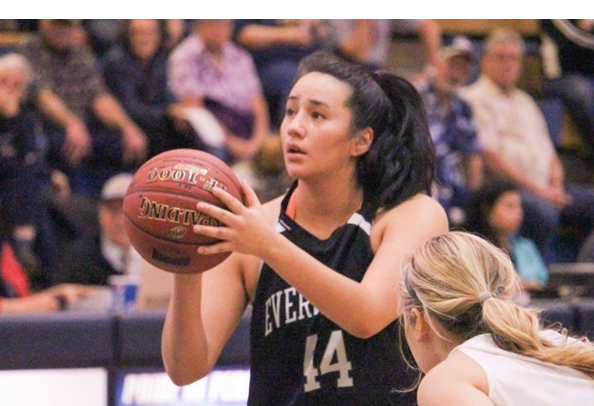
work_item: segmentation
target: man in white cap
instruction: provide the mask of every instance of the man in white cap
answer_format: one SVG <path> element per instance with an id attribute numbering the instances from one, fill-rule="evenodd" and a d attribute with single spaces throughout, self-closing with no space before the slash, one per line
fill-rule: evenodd
<path id="1" fill-rule="evenodd" d="M 70 262 L 64 265 L 64 270 L 61 274 L 64 282 L 71 282 L 101 285 L 106 285 L 110 275 L 131 274 L 138 274 L 142 261 L 141 257 L 131 245 L 124 229 L 124 216 L 122 206 L 126 191 L 132 179 L 132 175 L 128 173 L 120 173 L 108 179 L 101 190 L 100 200 L 98 204 L 98 214 L 99 232 L 91 227 L 89 231 L 81 236 L 73 245 L 73 254 Z"/>
<path id="2" fill-rule="evenodd" d="M 423 99 L 427 112 L 429 127 L 436 152 L 436 180 L 433 194 L 440 202 L 446 211 L 452 225 L 460 225 L 464 220 L 464 207 L 471 192 L 479 187 L 482 182 L 483 168 L 482 149 L 479 144 L 471 109 L 468 104 L 457 96 L 458 89 L 469 81 L 475 61 L 475 54 L 471 43 L 466 37 L 455 37 L 451 44 L 440 49 L 435 69 L 425 82 L 416 85 Z"/>

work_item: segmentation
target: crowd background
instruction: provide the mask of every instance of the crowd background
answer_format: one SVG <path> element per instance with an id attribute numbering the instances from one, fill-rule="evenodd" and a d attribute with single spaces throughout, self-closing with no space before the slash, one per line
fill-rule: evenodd
<path id="1" fill-rule="evenodd" d="M 594 54 L 593 25 L 590 20 L 127 20 L 1 20 L 0 25 L 0 200 L 2 297 L 21 300 L 37 293 L 51 292 L 39 301 L 0 309 L 18 311 L 57 310 L 89 293 L 82 285 L 107 283 L 107 275 L 132 272 L 120 264 L 133 251 L 124 235 L 109 244 L 101 222 L 121 218 L 122 183 L 116 197 L 104 198 L 110 183 L 132 172 L 151 156 L 173 148 L 198 148 L 213 153 L 228 162 L 240 176 L 249 180 L 263 201 L 279 196 L 287 186 L 277 131 L 283 112 L 285 94 L 290 87 L 299 60 L 313 50 L 326 49 L 373 69 L 390 69 L 413 82 L 423 96 L 439 163 L 434 196 L 446 207 L 453 228 L 475 230 L 508 251 L 518 268 L 539 269 L 538 282 L 524 284 L 535 296 L 546 294 L 546 267 L 553 263 L 593 262 L 592 210 L 575 204 L 578 199 L 565 185 L 579 184 L 582 190 L 594 190 L 594 134 L 590 123 L 594 116 L 593 77 L 588 68 Z M 510 75 L 512 93 L 533 108 L 534 118 L 516 141 L 535 162 L 553 156 L 556 187 L 539 194 L 553 201 L 558 218 L 537 228 L 523 227 L 524 213 L 530 214 L 527 197 L 517 193 L 524 189 L 537 193 L 528 183 L 507 173 L 502 179 L 492 179 L 501 167 L 483 137 L 497 125 L 482 118 L 477 98 L 463 97 L 466 90 L 481 80 L 498 63 L 500 76 Z M 522 137 L 537 128 L 546 139 L 532 150 Z M 99 278 L 83 274 L 98 262 L 113 265 Z M 496 208 L 513 221 L 502 226 L 490 217 Z M 519 36 L 523 45 L 509 51 L 515 40 L 500 34 L 500 28 Z M 503 180 L 511 183 L 505 193 L 486 195 Z M 530 255 L 515 252 L 511 242 L 530 246 Z M 584 40 L 574 42 L 566 32 L 579 28 Z M 94 255 L 88 258 L 88 241 L 94 241 Z M 564 207 L 578 206 L 571 216 L 564 214 Z M 580 58 L 566 59 L 579 47 Z M 562 85 L 564 79 L 580 85 Z M 580 89 L 569 95 L 566 89 Z"/>

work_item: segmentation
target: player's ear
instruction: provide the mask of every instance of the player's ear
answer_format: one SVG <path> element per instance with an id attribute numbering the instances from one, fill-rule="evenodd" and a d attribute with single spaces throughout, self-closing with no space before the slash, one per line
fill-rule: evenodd
<path id="1" fill-rule="evenodd" d="M 426 338 L 431 330 L 431 328 L 426 318 L 425 314 L 418 309 L 414 307 L 411 311 L 414 321 L 415 319 L 413 333 L 416 341 L 421 341 Z"/>
<path id="2" fill-rule="evenodd" d="M 352 138 L 351 154 L 354 158 L 362 155 L 366 153 L 369 149 L 373 140 L 373 130 L 369 127 L 364 129 L 356 132 L 356 133 Z"/>

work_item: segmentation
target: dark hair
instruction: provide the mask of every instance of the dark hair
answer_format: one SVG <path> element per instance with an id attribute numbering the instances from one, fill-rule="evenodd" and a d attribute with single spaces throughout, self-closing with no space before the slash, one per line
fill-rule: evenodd
<path id="1" fill-rule="evenodd" d="M 130 27 L 133 19 L 126 19 L 121 21 L 119 41 L 122 47 L 130 54 L 134 54 L 130 41 Z M 160 37 L 159 42 L 157 49 L 154 54 L 156 54 L 164 50 L 166 41 L 168 36 L 166 26 L 166 20 L 160 19 L 154 19 L 157 23 L 157 28 Z"/>
<path id="2" fill-rule="evenodd" d="M 382 71 L 375 73 L 362 65 L 348 62 L 328 52 L 318 51 L 308 56 L 301 61 L 295 82 L 307 73 L 318 72 L 330 75 L 350 85 L 353 91 L 346 105 L 352 109 L 351 129 L 353 133 L 369 127 L 373 130 L 374 137 L 369 151 L 360 158 L 357 164 L 357 179 L 364 192 L 365 209 L 373 216 L 380 210 L 388 210 L 416 194 L 422 192 L 429 193 L 434 174 L 434 151 L 427 124 L 424 106 L 421 98 L 414 87 L 406 80 L 391 73 Z"/>
<path id="3" fill-rule="evenodd" d="M 491 211 L 499 198 L 505 193 L 511 191 L 519 191 L 518 187 L 509 181 L 500 180 L 496 180 L 487 183 L 472 194 L 467 203 L 466 208 L 466 222 L 464 228 L 469 231 L 475 233 L 480 234 L 496 246 L 500 245 L 495 229 L 489 223 L 489 218 Z"/>

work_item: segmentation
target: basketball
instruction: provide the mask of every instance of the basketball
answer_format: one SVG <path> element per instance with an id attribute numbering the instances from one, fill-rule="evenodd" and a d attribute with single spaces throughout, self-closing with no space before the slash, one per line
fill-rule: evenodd
<path id="1" fill-rule="evenodd" d="M 163 270 L 175 273 L 196 273 L 206 271 L 226 259 L 231 253 L 225 253 L 210 255 L 200 255 L 197 251 L 198 246 L 215 244 L 218 239 L 194 233 L 192 229 L 195 224 L 220 226 L 219 221 L 197 210 L 195 205 L 201 201 L 225 208 L 224 204 L 210 192 L 214 186 L 218 186 L 243 202 L 239 180 L 229 166 L 217 157 L 202 151 L 189 149 L 177 149 L 164 152 L 155 156 L 143 164 L 135 173 L 125 195 L 123 206 L 125 229 L 132 245 L 146 261 Z"/>

